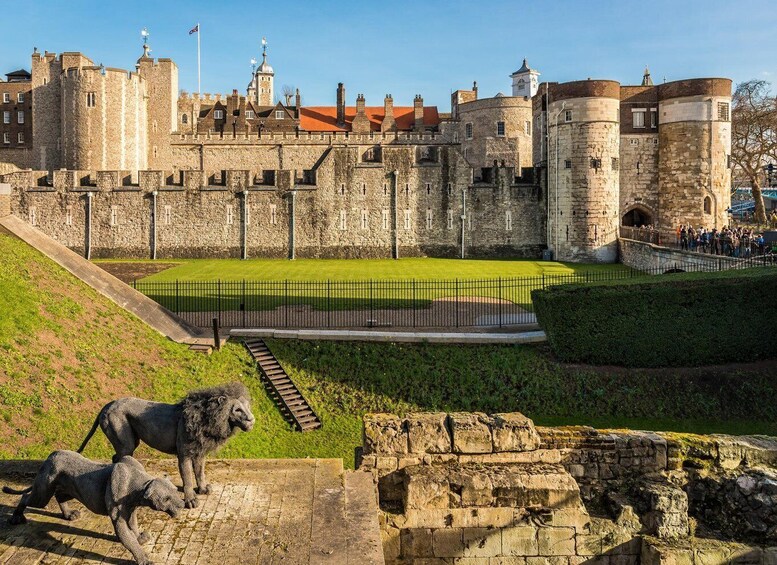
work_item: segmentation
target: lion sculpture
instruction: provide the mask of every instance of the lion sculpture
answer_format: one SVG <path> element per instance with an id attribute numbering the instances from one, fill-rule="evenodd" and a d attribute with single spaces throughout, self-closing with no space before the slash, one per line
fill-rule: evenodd
<path id="1" fill-rule="evenodd" d="M 94 514 L 110 516 L 119 541 L 130 551 L 137 563 L 144 565 L 153 565 L 140 545 L 149 541 L 149 536 L 138 529 L 136 510 L 141 506 L 164 512 L 175 518 L 184 505 L 176 488 L 168 479 L 150 477 L 139 462 L 130 456 L 121 457 L 113 464 L 96 463 L 73 451 L 54 451 L 43 463 L 31 487 L 20 491 L 4 486 L 2 490 L 6 493 L 23 495 L 9 522 L 14 525 L 26 523 L 24 512 L 26 507 L 45 508 L 53 496 L 56 499 L 66 520 L 76 520 L 80 512 L 68 506 L 69 501 L 76 499 Z"/>
<path id="2" fill-rule="evenodd" d="M 178 404 L 167 404 L 135 398 L 122 398 L 113 401 L 104 406 L 98 415 L 90 431 L 77 451 L 81 453 L 99 425 L 115 449 L 114 462 L 126 455 L 132 455 L 141 441 L 153 448 L 167 454 L 176 455 L 184 489 L 184 501 L 186 508 L 195 508 L 198 503 L 196 494 L 209 494 L 211 489 L 205 478 L 204 465 L 206 455 L 227 441 L 237 430 L 250 431 L 254 425 L 255 419 L 251 411 L 249 394 L 243 383 L 236 382 L 191 392 Z M 196 492 L 194 487 L 195 479 L 197 486 Z"/>

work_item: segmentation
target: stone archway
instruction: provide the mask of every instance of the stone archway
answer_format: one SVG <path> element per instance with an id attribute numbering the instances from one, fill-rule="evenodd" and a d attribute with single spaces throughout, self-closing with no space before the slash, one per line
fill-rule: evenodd
<path id="1" fill-rule="evenodd" d="M 640 207 L 634 207 L 626 212 L 622 217 L 621 225 L 631 227 L 637 227 L 651 225 L 653 224 L 653 218 L 650 212 L 644 208 Z"/>

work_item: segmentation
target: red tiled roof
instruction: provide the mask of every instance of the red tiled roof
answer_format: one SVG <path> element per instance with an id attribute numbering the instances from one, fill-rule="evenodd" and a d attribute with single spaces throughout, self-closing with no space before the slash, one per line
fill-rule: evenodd
<path id="1" fill-rule="evenodd" d="M 346 107 L 345 112 L 346 127 L 342 128 L 337 126 L 337 106 L 328 106 L 324 107 L 302 107 L 300 111 L 300 128 L 306 131 L 323 132 L 350 131 L 352 122 L 356 113 L 356 107 Z M 412 130 L 414 125 L 414 107 L 400 107 L 394 106 L 393 111 L 398 130 Z M 365 107 L 365 112 L 371 123 L 372 131 L 380 131 L 380 127 L 385 114 L 383 105 L 378 107 Z M 440 122 L 437 106 L 425 106 L 424 111 L 424 126 L 438 126 Z"/>

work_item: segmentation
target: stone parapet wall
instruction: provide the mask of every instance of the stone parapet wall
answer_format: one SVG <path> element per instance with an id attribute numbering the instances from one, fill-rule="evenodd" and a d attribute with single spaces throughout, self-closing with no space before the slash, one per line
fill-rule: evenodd
<path id="1" fill-rule="evenodd" d="M 677 269 L 682 270 L 724 270 L 734 268 L 741 264 L 741 260 L 731 257 L 684 251 L 640 241 L 624 238 L 619 238 L 618 245 L 620 262 L 624 265 L 642 271 L 647 271 L 653 273 Z M 675 237 L 671 235 L 667 237 Z"/>

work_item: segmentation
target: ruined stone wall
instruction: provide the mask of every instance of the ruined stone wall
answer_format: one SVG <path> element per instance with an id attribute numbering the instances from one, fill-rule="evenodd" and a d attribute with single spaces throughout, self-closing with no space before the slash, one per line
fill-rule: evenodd
<path id="1" fill-rule="evenodd" d="M 619 114 L 619 101 L 609 90 L 617 91 L 618 84 L 607 81 L 582 81 L 582 83 L 569 83 L 555 87 L 553 99 L 549 107 L 549 144 L 551 156 L 548 162 L 548 199 L 549 247 L 554 250 L 554 258 L 558 260 L 598 262 L 614 262 L 617 257 L 617 230 L 619 223 L 619 177 L 620 139 L 618 118 Z M 603 94 L 592 97 L 600 86 Z"/>
<path id="2" fill-rule="evenodd" d="M 731 125 L 730 121 L 731 81 L 724 79 L 683 81 L 661 85 L 659 107 L 659 228 L 670 233 L 681 223 L 720 229 L 727 224 L 727 210 L 730 206 L 730 185 L 731 177 L 728 162 L 731 149 Z"/>

